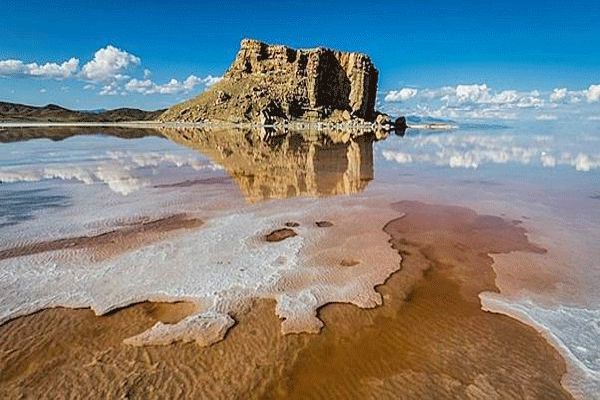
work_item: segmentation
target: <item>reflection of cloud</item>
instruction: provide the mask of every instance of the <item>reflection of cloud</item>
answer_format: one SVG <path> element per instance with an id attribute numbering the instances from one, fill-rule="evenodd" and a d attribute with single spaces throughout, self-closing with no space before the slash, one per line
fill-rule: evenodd
<path id="1" fill-rule="evenodd" d="M 60 179 L 67 180 L 72 179 L 80 181 L 87 184 L 93 184 L 93 174 L 83 168 L 77 167 L 70 167 L 50 167 L 38 169 L 33 169 L 29 170 L 21 168 L 15 169 L 0 169 L 0 181 L 4 183 L 10 183 L 22 181 L 26 181 L 30 182 L 48 179 Z"/>
<path id="2" fill-rule="evenodd" d="M 151 152 L 131 152 L 109 151 L 107 153 L 110 158 L 125 164 L 132 163 L 139 167 L 156 167 L 163 163 L 173 164 L 178 167 L 188 166 L 196 170 L 210 169 L 215 170 L 223 169 L 222 167 L 213 163 L 209 163 L 203 159 L 171 153 Z"/>
<path id="3" fill-rule="evenodd" d="M 518 163 L 523 165 L 536 164 L 546 167 L 553 167 L 561 165 L 571 166 L 580 171 L 588 171 L 600 168 L 600 154 L 592 155 L 581 152 L 577 152 L 575 156 L 568 152 L 563 151 L 559 145 L 544 137 L 536 137 L 531 144 L 519 144 L 513 135 L 490 136 L 486 135 L 435 135 L 407 138 L 403 142 L 402 151 L 388 150 L 381 151 L 384 159 L 402 164 L 415 163 L 426 163 L 454 168 L 478 168 L 482 165 L 489 163 L 497 164 Z"/>
<path id="4" fill-rule="evenodd" d="M 557 162 L 555 157 L 551 155 L 544 153 L 543 152 L 540 158 L 540 159 L 544 167 L 555 167 Z"/>
<path id="5" fill-rule="evenodd" d="M 402 164 L 409 163 L 413 162 L 413 159 L 411 155 L 407 153 L 402 152 L 384 151 L 383 150 L 383 155 L 386 160 L 391 161 L 395 161 L 398 163 Z"/>
<path id="6" fill-rule="evenodd" d="M 127 195 L 148 185 L 147 182 L 133 176 L 130 172 L 138 168 L 151 167 L 157 167 L 163 164 L 172 164 L 178 167 L 188 166 L 196 170 L 208 169 L 217 170 L 222 167 L 198 158 L 169 153 L 147 152 L 106 152 L 111 161 L 101 160 L 97 162 L 83 165 L 55 165 L 25 168 L 21 166 L 17 168 L 13 167 L 0 168 L 0 182 L 6 183 L 25 182 L 32 182 L 51 179 L 76 180 L 88 185 L 98 181 L 107 185 L 114 192 Z"/>
<path id="7" fill-rule="evenodd" d="M 0 182 L 4 183 L 27 182 L 32 182 L 51 179 L 76 180 L 86 184 L 93 184 L 96 180 L 107 184 L 110 189 L 117 193 L 126 195 L 145 186 L 142 182 L 137 179 L 132 177 L 118 165 L 110 164 L 106 164 L 95 167 L 78 167 L 74 166 L 58 167 L 50 167 L 37 169 L 25 170 L 21 168 L 13 170 L 8 169 L 0 170 Z"/>
<path id="8" fill-rule="evenodd" d="M 589 171 L 592 169 L 597 169 L 600 165 L 600 157 L 595 157 L 595 159 L 591 159 L 587 154 L 579 153 L 575 160 L 571 162 L 571 166 L 573 164 L 578 171 Z"/>
<path id="9" fill-rule="evenodd" d="M 117 166 L 105 164 L 100 166 L 95 170 L 95 175 L 98 179 L 107 184 L 109 188 L 115 192 L 123 195 L 127 195 L 134 191 L 138 190 L 146 185 L 139 180 L 130 176 L 125 170 Z"/>
<path id="10" fill-rule="evenodd" d="M 559 118 L 555 115 L 549 114 L 540 114 L 535 117 L 536 120 L 548 120 L 548 121 L 552 120 L 556 120 Z"/>

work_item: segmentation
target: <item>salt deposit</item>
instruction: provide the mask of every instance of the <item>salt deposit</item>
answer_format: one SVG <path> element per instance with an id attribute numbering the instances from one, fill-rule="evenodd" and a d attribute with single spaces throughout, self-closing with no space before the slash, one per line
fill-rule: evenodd
<path id="1" fill-rule="evenodd" d="M 143 300 L 174 301 L 184 299 L 188 301 L 211 302 L 212 306 L 198 316 L 169 327 L 157 327 L 150 333 L 139 337 L 131 343 L 162 344 L 169 340 L 189 340 L 191 334 L 197 342 L 209 344 L 223 336 L 203 333 L 229 326 L 227 313 L 253 297 L 272 298 L 278 301 L 277 313 L 283 319 L 282 332 L 317 332 L 323 324 L 316 317 L 317 308 L 330 302 L 349 302 L 361 307 L 373 307 L 381 303 L 380 295 L 372 289 L 400 267 L 400 258 L 387 242 L 389 237 L 381 230 L 386 221 L 399 215 L 375 202 L 372 206 L 364 206 L 364 198 L 356 197 L 317 202 L 300 200 L 291 208 L 290 203 L 250 206 L 231 215 L 208 217 L 204 226 L 182 233 L 178 236 L 127 252 L 100 263 L 92 263 L 88 250 L 61 250 L 1 260 L 0 291 L 9 294 L 0 301 L 0 321 L 46 308 L 58 306 L 77 307 L 91 307 L 98 315 Z M 263 240 L 265 234 L 281 226 L 288 220 L 298 221 L 297 236 L 275 243 Z M 325 218 L 334 222 L 334 226 L 326 229 L 317 227 L 314 222 Z M 358 264 L 351 266 L 342 265 L 345 259 L 356 260 Z M 197 329 L 194 324 L 206 324 L 207 330 Z M 165 329 L 170 332 L 165 340 Z"/>

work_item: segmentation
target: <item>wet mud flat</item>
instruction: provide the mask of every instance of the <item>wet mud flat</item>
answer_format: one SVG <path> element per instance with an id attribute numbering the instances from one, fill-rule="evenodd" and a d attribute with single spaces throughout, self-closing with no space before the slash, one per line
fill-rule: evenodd
<path id="1" fill-rule="evenodd" d="M 232 314 L 237 323 L 223 340 L 208 347 L 200 347 L 193 343 L 140 347 L 126 346 L 122 340 L 147 330 L 157 322 L 174 323 L 195 312 L 195 306 L 188 303 L 140 303 L 98 317 L 89 309 L 49 309 L 11 320 L 0 326 L 0 398 L 239 398 L 290 399 L 330 398 L 349 399 L 532 398 L 559 399 L 572 397 L 559 385 L 566 366 L 559 354 L 532 328 L 507 316 L 481 311 L 478 293 L 496 290 L 490 254 L 517 251 L 545 252 L 528 241 L 525 231 L 517 222 L 491 216 L 481 216 L 465 208 L 431 205 L 415 202 L 398 202 L 392 207 L 406 216 L 391 221 L 382 229 L 390 235 L 390 243 L 402 258 L 402 268 L 376 289 L 383 295 L 383 306 L 365 310 L 349 304 L 329 304 L 319 309 L 319 317 L 326 324 L 319 334 L 281 334 L 281 322 L 274 311 L 275 301 L 257 300 Z"/>

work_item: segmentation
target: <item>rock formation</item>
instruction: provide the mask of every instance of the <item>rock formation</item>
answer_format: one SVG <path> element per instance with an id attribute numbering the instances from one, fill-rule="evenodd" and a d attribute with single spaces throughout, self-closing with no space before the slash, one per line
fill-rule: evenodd
<path id="1" fill-rule="evenodd" d="M 222 80 L 194 99 L 172 107 L 160 117 L 161 121 L 183 121 L 187 122 L 220 121 L 234 123 L 253 122 L 268 124 L 295 120 L 341 122 L 355 119 L 388 124 L 390 119 L 374 110 L 377 87 L 378 72 L 368 56 L 358 53 L 339 52 L 324 48 L 304 49 L 295 50 L 281 45 L 269 45 L 252 39 L 244 39 L 234 61 Z"/>

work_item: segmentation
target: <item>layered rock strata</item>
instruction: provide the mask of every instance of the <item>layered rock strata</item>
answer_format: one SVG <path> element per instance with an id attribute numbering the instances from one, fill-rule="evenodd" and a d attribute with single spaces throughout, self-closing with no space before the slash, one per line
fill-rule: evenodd
<path id="1" fill-rule="evenodd" d="M 389 119 L 375 111 L 378 72 L 369 57 L 365 54 L 334 51 L 326 48 L 294 49 L 280 45 L 269 45 L 252 39 L 244 39 L 233 63 L 220 81 L 196 98 L 171 108 L 159 118 L 163 121 L 183 121 L 188 122 L 219 121 L 235 123 L 251 122 L 271 124 L 295 120 L 340 122 L 353 120 L 374 121 L 389 123 Z"/>

